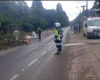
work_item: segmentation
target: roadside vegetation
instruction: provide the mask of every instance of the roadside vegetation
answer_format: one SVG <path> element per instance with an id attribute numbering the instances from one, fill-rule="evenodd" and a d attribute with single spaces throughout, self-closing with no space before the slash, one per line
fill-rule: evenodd
<path id="1" fill-rule="evenodd" d="M 43 30 L 54 27 L 54 23 L 56 22 L 60 22 L 63 28 L 63 26 L 68 26 L 69 24 L 69 20 L 67 14 L 64 12 L 62 6 L 58 2 L 56 10 L 49 10 L 45 9 L 42 5 L 42 1 L 40 1 L 34 0 L 31 7 L 30 8 L 28 7 L 26 2 L 24 1 L 0 1 L 0 49 L 4 47 L 7 47 L 5 43 L 9 46 L 11 45 L 7 43 L 11 43 L 10 42 L 14 44 L 16 42 L 17 42 L 16 45 L 19 44 L 18 41 L 15 41 L 13 33 L 15 29 L 16 30 L 20 31 L 20 40 L 22 41 L 24 38 L 26 33 L 31 33 L 33 31 L 37 32 L 36 31 L 38 27 L 41 27 L 42 29 Z"/>

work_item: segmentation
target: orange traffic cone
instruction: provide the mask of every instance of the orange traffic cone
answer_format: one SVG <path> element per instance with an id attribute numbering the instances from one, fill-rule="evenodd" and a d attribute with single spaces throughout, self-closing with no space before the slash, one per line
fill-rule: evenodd
<path id="1" fill-rule="evenodd" d="M 27 34 L 26 39 L 26 44 L 29 45 L 30 44 L 30 40 Z"/>

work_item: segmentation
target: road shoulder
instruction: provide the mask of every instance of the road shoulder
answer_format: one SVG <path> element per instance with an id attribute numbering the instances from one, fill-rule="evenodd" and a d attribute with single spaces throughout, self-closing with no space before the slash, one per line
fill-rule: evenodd
<path id="1" fill-rule="evenodd" d="M 85 43 L 84 45 L 66 46 L 68 47 L 64 46 L 66 47 L 64 48 L 68 48 L 68 53 L 66 54 L 70 54 L 67 56 L 69 56 L 67 61 L 68 61 L 67 67 L 67 71 L 66 74 L 68 78 L 68 80 L 100 80 L 100 75 L 99 77 L 100 71 L 100 53 L 99 55 L 100 50 L 99 47 L 100 49 L 100 44 L 98 43 L 94 45 L 94 44 L 91 43 L 99 42 L 100 41 L 99 39 L 95 40 L 91 39 L 92 40 L 89 40 L 82 36 L 82 34 L 76 33 L 75 34 L 70 31 L 70 38 L 68 42 L 68 43 L 72 44 L 70 43 Z M 90 43 L 92 44 L 87 44 Z"/>

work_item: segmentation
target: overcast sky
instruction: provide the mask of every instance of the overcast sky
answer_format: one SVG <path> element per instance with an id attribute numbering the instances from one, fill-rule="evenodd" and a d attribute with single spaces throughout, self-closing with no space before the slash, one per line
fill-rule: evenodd
<path id="1" fill-rule="evenodd" d="M 56 9 L 56 7 L 57 3 L 61 3 L 63 9 L 67 14 L 69 18 L 70 21 L 74 19 L 80 12 L 81 10 L 82 12 L 82 10 L 81 6 L 84 5 L 86 5 L 86 1 L 42 1 L 43 7 L 47 9 Z M 90 9 L 93 5 L 94 1 L 88 1 L 88 8 Z M 26 1 L 29 7 L 31 6 L 32 2 L 33 1 Z"/>

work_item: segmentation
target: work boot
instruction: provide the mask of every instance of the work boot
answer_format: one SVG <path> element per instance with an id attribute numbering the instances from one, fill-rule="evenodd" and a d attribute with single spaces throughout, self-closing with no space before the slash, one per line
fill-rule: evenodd
<path id="1" fill-rule="evenodd" d="M 56 51 L 55 55 L 59 55 L 58 51 L 57 53 Z"/>
<path id="2" fill-rule="evenodd" d="M 60 55 L 61 53 L 62 52 L 59 52 L 55 53 L 55 55 Z"/>
<path id="3" fill-rule="evenodd" d="M 61 54 L 61 51 L 58 53 Z"/>

